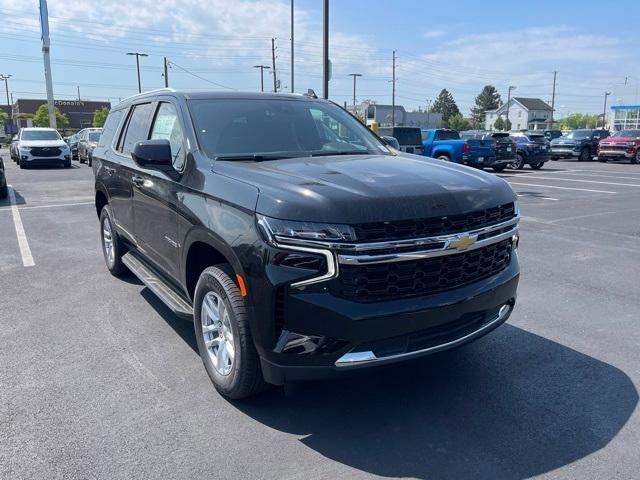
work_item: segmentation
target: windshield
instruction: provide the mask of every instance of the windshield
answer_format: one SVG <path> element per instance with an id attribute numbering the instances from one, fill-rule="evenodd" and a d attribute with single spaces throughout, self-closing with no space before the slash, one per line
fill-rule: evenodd
<path id="1" fill-rule="evenodd" d="M 30 141 L 60 140 L 61 138 L 58 132 L 54 130 L 23 130 L 21 136 L 21 140 Z"/>
<path id="2" fill-rule="evenodd" d="M 256 159 L 270 159 L 303 156 L 343 154 L 391 154 L 389 150 L 361 123 L 339 107 L 331 103 L 291 100 L 269 99 L 213 99 L 209 100 L 193 100 L 189 103 L 200 146 L 210 158 L 243 159 L 251 155 Z"/>
<path id="3" fill-rule="evenodd" d="M 572 139 L 580 139 L 587 138 L 591 136 L 592 132 L 591 130 L 574 130 L 565 135 L 565 138 Z"/>
<path id="4" fill-rule="evenodd" d="M 627 138 L 636 139 L 640 138 L 640 130 L 622 130 L 624 131 L 619 131 L 610 136 L 613 138 Z"/>
<path id="5" fill-rule="evenodd" d="M 97 143 L 98 142 L 100 138 L 101 132 L 90 132 L 88 135 L 88 140 L 91 142 Z"/>

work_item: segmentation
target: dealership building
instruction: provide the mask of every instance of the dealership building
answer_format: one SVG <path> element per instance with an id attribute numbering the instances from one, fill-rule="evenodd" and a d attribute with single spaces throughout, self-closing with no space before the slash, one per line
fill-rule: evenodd
<path id="1" fill-rule="evenodd" d="M 607 126 L 612 131 L 617 131 L 627 129 L 640 129 L 640 83 L 635 83 L 629 82 L 625 85 L 618 85 L 612 90 L 608 99 L 609 103 L 607 110 Z"/>
<path id="2" fill-rule="evenodd" d="M 80 100 L 54 100 L 55 107 L 69 119 L 69 129 L 76 130 L 92 126 L 94 112 L 104 107 L 108 109 L 112 108 L 110 102 Z M 38 108 L 43 104 L 47 103 L 46 99 L 18 99 L 12 106 L 12 117 L 19 128 L 33 126 L 33 117 Z"/>

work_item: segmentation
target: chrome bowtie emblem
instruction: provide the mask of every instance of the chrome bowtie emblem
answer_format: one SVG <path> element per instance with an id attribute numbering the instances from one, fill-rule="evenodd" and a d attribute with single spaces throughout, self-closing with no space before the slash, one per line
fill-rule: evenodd
<path id="1" fill-rule="evenodd" d="M 465 235 L 464 236 L 460 236 L 455 239 L 450 241 L 448 245 L 447 249 L 454 250 L 462 251 L 467 249 L 476 243 L 477 239 L 476 235 L 473 236 Z"/>

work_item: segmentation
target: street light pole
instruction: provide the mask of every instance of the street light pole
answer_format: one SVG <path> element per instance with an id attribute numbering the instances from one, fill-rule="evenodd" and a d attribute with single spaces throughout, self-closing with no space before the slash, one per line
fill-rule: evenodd
<path id="1" fill-rule="evenodd" d="M 508 89 L 508 97 L 506 115 L 506 120 L 509 121 L 510 100 L 511 96 L 511 91 L 516 89 L 516 86 L 509 86 Z"/>
<path id="2" fill-rule="evenodd" d="M 348 76 L 353 76 L 353 107 L 354 113 L 355 115 L 356 101 L 356 81 L 357 77 L 362 77 L 362 74 L 356 73 L 348 74 Z"/>
<path id="3" fill-rule="evenodd" d="M 258 68 L 260 69 L 261 85 L 261 92 L 264 92 L 264 70 L 267 69 L 267 70 L 271 68 L 269 66 L 261 65 L 256 65 L 252 68 Z"/>
<path id="4" fill-rule="evenodd" d="M 329 72 L 330 68 L 329 61 L 329 0 L 324 0 L 323 5 L 323 99 L 329 99 Z"/>
<path id="5" fill-rule="evenodd" d="M 0 80 L 3 80 L 5 83 L 6 96 L 7 106 L 9 109 L 10 115 L 12 115 L 12 110 L 10 106 L 10 102 L 8 84 L 8 80 L 13 75 L 8 75 L 0 74 Z"/>
<path id="6" fill-rule="evenodd" d="M 146 57 L 149 55 L 148 54 L 136 52 L 129 52 L 125 55 L 135 56 L 136 58 L 137 79 L 138 83 L 138 90 L 140 94 L 141 92 L 141 85 L 140 72 L 139 57 Z"/>
<path id="7" fill-rule="evenodd" d="M 610 94 L 611 96 L 611 92 L 605 92 L 604 97 L 603 117 L 603 122 L 602 127 L 604 130 L 606 123 L 606 114 L 607 98 Z"/>

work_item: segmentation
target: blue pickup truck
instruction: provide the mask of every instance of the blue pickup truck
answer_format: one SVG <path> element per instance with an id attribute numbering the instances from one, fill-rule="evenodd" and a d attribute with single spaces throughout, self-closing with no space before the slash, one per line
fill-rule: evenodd
<path id="1" fill-rule="evenodd" d="M 424 151 L 423 155 L 447 161 L 464 164 L 478 168 L 490 168 L 499 173 L 515 160 L 515 150 L 509 151 L 509 146 L 497 145 L 497 141 L 488 134 L 476 135 L 468 135 L 462 139 L 458 131 L 449 129 L 422 129 L 422 136 Z"/>

